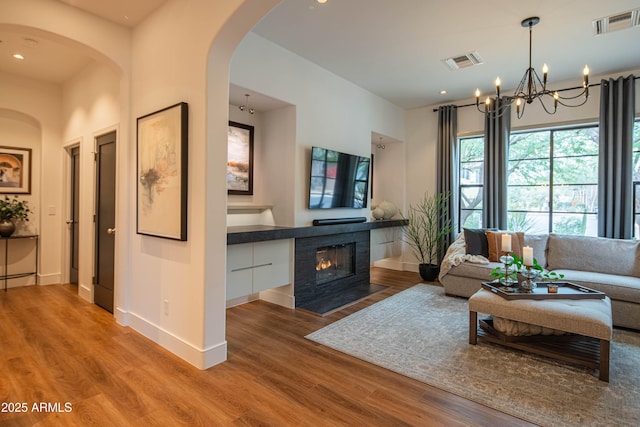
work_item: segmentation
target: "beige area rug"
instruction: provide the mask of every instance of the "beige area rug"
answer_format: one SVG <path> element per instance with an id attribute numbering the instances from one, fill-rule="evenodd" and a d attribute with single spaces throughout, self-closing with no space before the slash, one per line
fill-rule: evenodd
<path id="1" fill-rule="evenodd" d="M 420 284 L 364 309 L 307 336 L 308 339 L 503 412 L 542 426 L 640 426 L 640 334 L 626 330 L 615 330 L 611 350 L 610 383 L 599 381 L 590 370 L 490 344 L 481 343 L 475 346 L 468 344 L 468 309 L 467 300 L 445 296 L 442 287 Z"/>

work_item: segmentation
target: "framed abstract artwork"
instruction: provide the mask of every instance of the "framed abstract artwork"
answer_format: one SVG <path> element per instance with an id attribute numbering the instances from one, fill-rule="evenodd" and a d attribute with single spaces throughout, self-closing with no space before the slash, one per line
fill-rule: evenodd
<path id="1" fill-rule="evenodd" d="M 228 150 L 227 173 L 227 186 L 228 194 L 245 195 L 253 195 L 253 158 L 254 126 L 242 124 L 230 121 L 228 128 Z"/>
<path id="2" fill-rule="evenodd" d="M 137 233 L 139 234 L 183 241 L 187 241 L 187 178 L 188 156 L 188 103 L 181 102 L 137 119 Z"/>
<path id="3" fill-rule="evenodd" d="M 31 194 L 31 169 L 32 149 L 26 148 L 0 146 L 0 194 Z"/>

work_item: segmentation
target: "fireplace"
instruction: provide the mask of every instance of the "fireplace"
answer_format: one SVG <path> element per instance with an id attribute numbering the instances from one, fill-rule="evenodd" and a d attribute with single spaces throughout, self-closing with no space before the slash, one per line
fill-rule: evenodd
<path id="1" fill-rule="evenodd" d="M 294 282 L 295 304 L 296 308 L 301 308 L 320 314 L 324 314 L 334 309 L 367 296 L 372 293 L 384 288 L 370 284 L 370 242 L 369 231 L 345 232 L 337 232 L 331 233 L 328 225 L 326 234 L 295 239 L 295 265 Z"/>
<path id="2" fill-rule="evenodd" d="M 353 275 L 355 270 L 354 260 L 355 262 L 355 243 L 352 242 L 347 244 L 327 246 L 316 249 L 316 277 L 315 281 L 318 285 Z"/>

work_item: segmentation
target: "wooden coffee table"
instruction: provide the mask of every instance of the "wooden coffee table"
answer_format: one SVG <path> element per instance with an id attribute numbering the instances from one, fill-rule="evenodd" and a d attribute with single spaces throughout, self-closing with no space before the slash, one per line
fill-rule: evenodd
<path id="1" fill-rule="evenodd" d="M 609 358 L 612 329 L 611 303 L 609 298 L 605 296 L 600 299 L 520 299 L 510 300 L 486 289 L 481 289 L 469 298 L 470 321 L 469 326 L 469 343 L 474 345 L 480 340 L 496 343 L 512 348 L 588 367 L 599 371 L 599 380 L 609 381 Z M 554 336 L 544 336 L 540 335 L 520 337 L 506 336 L 493 328 L 492 321 L 478 321 L 478 313 L 485 314 L 567 332 L 572 335 Z"/>

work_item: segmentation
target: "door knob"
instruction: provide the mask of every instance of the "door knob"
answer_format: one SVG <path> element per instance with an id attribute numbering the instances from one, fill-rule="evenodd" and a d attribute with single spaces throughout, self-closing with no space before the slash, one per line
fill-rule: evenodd
<path id="1" fill-rule="evenodd" d="M 115 234 L 116 230 L 115 226 L 114 228 L 109 228 L 107 229 L 107 233 L 111 235 Z"/>

